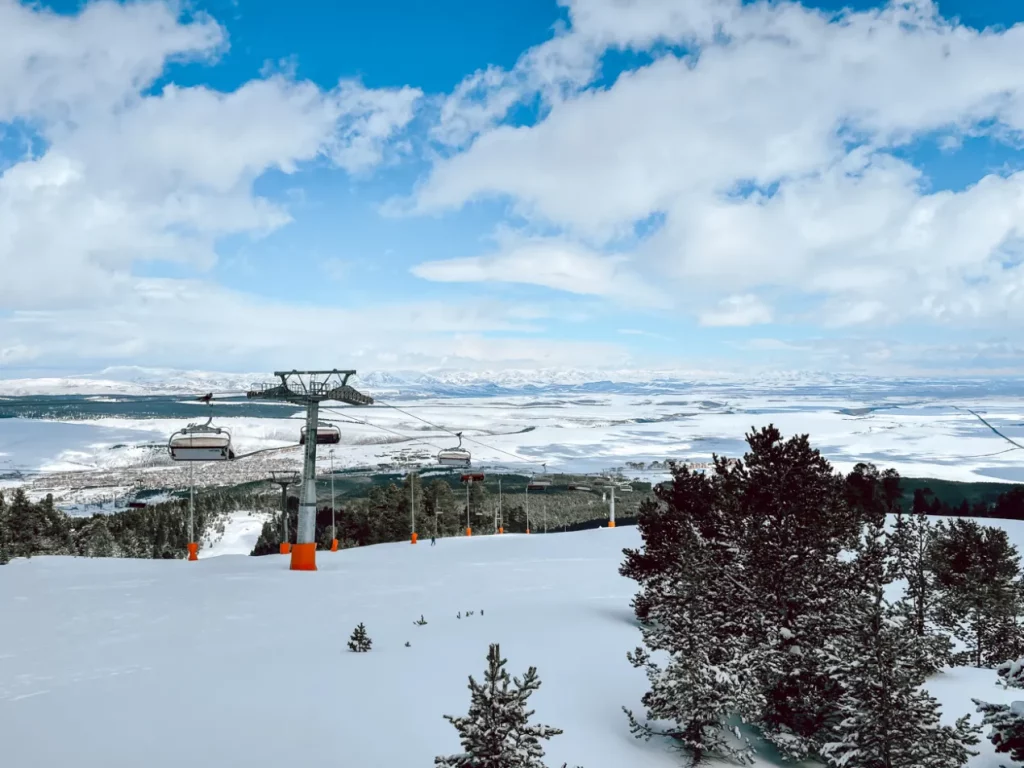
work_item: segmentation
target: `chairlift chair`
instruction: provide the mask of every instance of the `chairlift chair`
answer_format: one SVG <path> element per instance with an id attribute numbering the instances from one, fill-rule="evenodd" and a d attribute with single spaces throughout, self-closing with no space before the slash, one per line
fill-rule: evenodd
<path id="1" fill-rule="evenodd" d="M 326 444 L 331 445 L 341 443 L 341 435 L 340 430 L 337 426 L 324 422 L 318 422 L 316 433 L 316 444 L 321 445 Z M 304 445 L 306 441 L 307 427 L 303 426 L 300 431 L 300 445 Z"/>
<path id="2" fill-rule="evenodd" d="M 459 444 L 456 448 L 448 449 L 443 449 L 438 453 L 437 458 L 438 464 L 442 466 L 467 467 L 471 465 L 471 453 L 467 450 L 462 448 L 462 433 L 460 432 L 455 434 L 459 439 Z"/>
<path id="3" fill-rule="evenodd" d="M 546 464 L 542 464 L 543 471 L 540 479 L 532 476 L 528 482 L 527 490 L 533 491 L 540 490 L 544 490 L 551 486 L 551 482 L 549 479 L 545 479 L 547 474 L 546 469 Z"/>
<path id="4" fill-rule="evenodd" d="M 191 424 L 172 434 L 168 442 L 168 450 L 173 461 L 227 461 L 235 458 L 230 433 L 222 428 L 210 426 L 210 419 L 204 424 Z"/>

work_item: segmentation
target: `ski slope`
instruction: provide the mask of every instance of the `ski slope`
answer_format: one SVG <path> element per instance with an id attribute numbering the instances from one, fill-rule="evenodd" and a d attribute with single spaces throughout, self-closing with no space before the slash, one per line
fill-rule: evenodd
<path id="1" fill-rule="evenodd" d="M 639 711 L 647 680 L 624 657 L 641 640 L 629 606 L 634 584 L 616 574 L 622 548 L 640 543 L 634 527 L 561 534 L 443 539 L 436 545 L 390 544 L 318 555 L 318 573 L 289 572 L 286 557 L 219 556 L 197 562 L 61 558 L 20 559 L 0 569 L 0 731 L 5 765 L 101 768 L 304 765 L 403 768 L 431 765 L 435 755 L 459 751 L 457 733 L 441 716 L 467 712 L 467 675 L 482 677 L 488 643 L 498 642 L 514 676 L 535 665 L 544 684 L 531 700 L 536 720 L 565 730 L 548 744 L 546 764 L 607 768 L 678 768 L 682 761 L 662 743 L 637 741 L 630 735 L 622 705 Z M 944 704 L 944 722 L 973 711 L 970 696 L 1009 702 L 1015 693 L 998 688 L 992 671 L 958 668 L 927 686 Z M 346 641 L 358 622 L 365 622 L 374 647 L 367 655 L 347 652 Z M 997 768 L 999 761 L 986 740 L 971 768 Z M 1008 528 L 1018 547 L 1024 542 L 1024 528 Z M 413 625 L 422 613 L 429 624 Z M 760 766 L 777 764 L 762 756 Z"/>
<path id="2" fill-rule="evenodd" d="M 249 555 L 257 543 L 264 523 L 273 517 L 270 513 L 246 511 L 233 511 L 220 518 L 216 523 L 223 525 L 223 533 L 208 529 L 200 544 L 198 555 L 199 559 L 229 555 Z"/>

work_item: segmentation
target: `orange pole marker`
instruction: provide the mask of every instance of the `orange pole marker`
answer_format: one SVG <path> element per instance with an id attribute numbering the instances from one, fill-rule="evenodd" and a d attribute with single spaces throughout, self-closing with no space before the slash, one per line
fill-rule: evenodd
<path id="1" fill-rule="evenodd" d="M 615 521 L 609 521 L 607 527 L 610 528 L 614 528 L 617 526 L 616 525 Z"/>
<path id="2" fill-rule="evenodd" d="M 503 534 L 504 532 L 504 531 L 503 527 L 499 527 L 498 532 L 499 534 Z"/>
<path id="3" fill-rule="evenodd" d="M 332 539 L 331 547 L 331 551 L 334 552 L 338 551 L 338 540 L 336 539 Z"/>
<path id="4" fill-rule="evenodd" d="M 525 532 L 526 534 L 530 534 L 530 530 L 528 527 Z"/>
<path id="5" fill-rule="evenodd" d="M 287 542 L 281 542 L 279 551 L 281 555 L 285 555 L 289 554 L 290 550 L 290 544 Z"/>
<path id="6" fill-rule="evenodd" d="M 187 544 L 188 556 L 188 561 L 197 561 L 198 543 L 192 542 Z"/>
<path id="7" fill-rule="evenodd" d="M 418 540 L 418 534 L 414 532 L 414 533 L 411 534 L 411 542 L 412 544 L 416 544 Z"/>
<path id="8" fill-rule="evenodd" d="M 313 571 L 317 571 L 316 562 L 316 543 L 303 543 L 294 545 L 291 550 L 291 555 L 290 570 Z"/>
<path id="9" fill-rule="evenodd" d="M 466 535 L 467 537 L 472 536 L 472 529 L 469 527 L 468 527 L 464 530 L 466 530 Z"/>

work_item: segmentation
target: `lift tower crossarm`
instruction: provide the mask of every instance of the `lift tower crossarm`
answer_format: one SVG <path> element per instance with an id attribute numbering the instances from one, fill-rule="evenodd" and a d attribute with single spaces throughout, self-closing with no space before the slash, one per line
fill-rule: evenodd
<path id="1" fill-rule="evenodd" d="M 256 385 L 246 394 L 249 399 L 284 401 L 305 406 L 307 420 L 306 433 L 309 438 L 305 443 L 302 481 L 296 546 L 292 549 L 291 570 L 315 570 L 315 528 L 317 500 L 315 482 L 317 441 L 313 438 L 317 433 L 320 402 L 328 401 L 360 406 L 373 405 L 373 398 L 354 389 L 346 383 L 357 371 L 332 369 L 305 371 L 277 371 L 273 374 L 281 380 L 279 384 Z"/>

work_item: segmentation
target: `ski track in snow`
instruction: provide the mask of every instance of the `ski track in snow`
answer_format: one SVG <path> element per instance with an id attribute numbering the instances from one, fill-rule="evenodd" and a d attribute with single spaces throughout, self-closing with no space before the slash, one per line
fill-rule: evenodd
<path id="1" fill-rule="evenodd" d="M 647 680 L 624 656 L 641 641 L 629 604 L 634 584 L 616 573 L 624 548 L 640 544 L 633 527 L 536 536 L 510 535 L 440 540 L 436 547 L 395 543 L 318 555 L 318 573 L 290 573 L 285 557 L 222 556 L 197 562 L 43 557 L 15 561 L 0 569 L 0 742 L 11 765 L 73 765 L 88 768 L 135 768 L 143 754 L 148 768 L 177 767 L 184 758 L 196 766 L 344 765 L 389 768 L 431 764 L 434 755 L 458 752 L 457 733 L 441 716 L 467 712 L 467 675 L 482 679 L 488 642 L 499 642 L 512 675 L 537 665 L 543 685 L 531 700 L 536 720 L 565 730 L 546 745 L 548 766 L 679 768 L 680 760 L 663 742 L 634 740 L 620 707 L 638 711 Z M 1024 694 L 999 688 L 994 671 L 958 668 L 937 676 L 926 686 L 942 703 L 945 724 L 974 709 L 970 697 L 1008 703 Z M 363 621 L 374 644 L 368 654 L 352 654 L 344 647 L 353 628 Z M 986 739 L 969 768 L 997 768 L 1001 762 Z M 1024 548 L 1024 523 L 1003 522 L 1014 544 Z M 759 766 L 779 765 L 761 756 Z M 422 613 L 428 625 L 413 625 Z"/>

